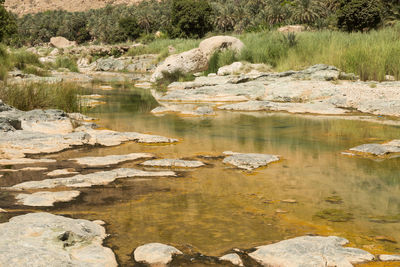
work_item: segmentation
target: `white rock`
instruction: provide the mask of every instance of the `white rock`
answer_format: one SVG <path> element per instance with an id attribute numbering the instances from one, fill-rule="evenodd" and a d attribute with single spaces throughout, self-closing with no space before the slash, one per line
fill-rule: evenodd
<path id="1" fill-rule="evenodd" d="M 242 261 L 239 255 L 235 253 L 229 253 L 231 254 L 227 254 L 219 258 L 221 260 L 228 261 L 235 265 L 242 266 L 244 266 Z"/>
<path id="2" fill-rule="evenodd" d="M 17 158 L 15 159 L 0 159 L 0 165 L 18 165 L 27 164 L 46 163 L 53 163 L 57 161 L 53 159 L 39 159 L 21 158 Z"/>
<path id="3" fill-rule="evenodd" d="M 43 171 L 48 169 L 44 167 L 24 167 L 26 168 L 18 169 L 20 171 Z"/>
<path id="4" fill-rule="evenodd" d="M 400 261 L 400 255 L 379 255 L 378 257 L 380 261 Z"/>
<path id="5" fill-rule="evenodd" d="M 70 159 L 71 160 L 75 161 L 79 164 L 81 165 L 85 165 L 89 167 L 99 167 L 112 165 L 117 164 L 122 162 L 131 161 L 144 158 L 151 158 L 155 156 L 153 154 L 145 153 L 130 153 L 132 154 L 118 155 L 111 155 L 100 157 L 85 157 Z"/>
<path id="6" fill-rule="evenodd" d="M 16 200 L 17 198 L 19 204 L 22 204 L 26 206 L 53 206 L 55 202 L 67 202 L 72 200 L 80 195 L 80 191 L 59 191 L 57 192 L 38 192 L 31 194 L 19 194 L 16 196 Z"/>
<path id="7" fill-rule="evenodd" d="M 206 39 L 202 41 L 199 45 L 200 50 L 208 59 L 212 56 L 215 51 L 229 49 L 229 50 L 233 50 L 237 52 L 239 52 L 243 49 L 244 45 L 239 39 L 234 37 L 228 36 L 215 36 Z"/>
<path id="8" fill-rule="evenodd" d="M 243 65 L 243 63 L 239 62 L 235 62 L 231 64 L 226 66 L 220 67 L 217 72 L 217 75 L 222 76 L 227 75 L 231 75 L 237 73 L 242 69 Z"/>
<path id="9" fill-rule="evenodd" d="M 139 247 L 135 249 L 134 253 L 134 257 L 135 261 L 140 262 L 144 262 L 148 264 L 167 264 L 172 260 L 172 256 L 176 254 L 182 254 L 182 252 L 175 248 L 174 247 L 158 243 L 150 243 Z"/>
<path id="10" fill-rule="evenodd" d="M 117 266 L 115 256 L 111 249 L 102 246 L 103 239 L 107 236 L 104 228 L 90 221 L 78 219 L 73 219 L 54 215 L 47 213 L 32 213 L 11 218 L 9 222 L 0 224 L 0 259 L 0 266 L 72 266 L 109 267 Z"/>
<path id="11" fill-rule="evenodd" d="M 67 39 L 63 37 L 52 37 L 50 40 L 50 44 L 55 47 L 58 48 L 64 48 L 73 47 L 77 45 L 75 41 L 70 41 Z"/>
<path id="12" fill-rule="evenodd" d="M 170 167 L 178 167 L 191 168 L 195 168 L 200 167 L 205 165 L 203 162 L 195 160 L 189 160 L 171 159 L 158 159 L 154 160 L 149 160 L 142 163 L 141 164 L 141 165 L 148 166 Z"/>
<path id="13" fill-rule="evenodd" d="M 248 255 L 265 266 L 306 267 L 324 267 L 328 266 L 345 267 L 350 267 L 354 264 L 367 262 L 374 259 L 373 255 L 363 250 L 349 247 L 342 247 L 348 243 L 346 239 L 334 236 L 325 237 L 317 236 L 304 236 L 282 241 L 274 244 L 257 247 L 257 250 Z"/>
<path id="14" fill-rule="evenodd" d="M 138 177 L 146 177 L 177 176 L 174 172 L 170 171 L 154 172 L 150 172 L 129 168 L 120 168 L 109 171 L 105 171 L 92 173 L 83 175 L 81 174 L 75 176 L 63 178 L 46 179 L 39 181 L 31 181 L 20 183 L 9 188 L 12 190 L 37 189 L 44 188 L 69 187 L 90 187 L 94 185 L 105 185 L 110 183 L 117 179 L 121 178 Z"/>
<path id="15" fill-rule="evenodd" d="M 285 26 L 278 28 L 278 32 L 286 33 L 293 32 L 301 32 L 305 30 L 305 27 L 301 25 L 289 25 Z"/>
<path id="16" fill-rule="evenodd" d="M 47 173 L 47 176 L 55 177 L 56 176 L 66 175 L 73 174 L 77 174 L 78 172 L 73 171 L 69 169 L 58 169 Z"/>
<path id="17" fill-rule="evenodd" d="M 226 157 L 223 161 L 223 163 L 230 164 L 242 169 L 249 170 L 253 170 L 263 166 L 265 166 L 273 162 L 279 161 L 279 156 L 275 155 L 266 154 L 250 153 L 238 153 L 229 151 L 225 151 L 224 154 L 229 156 Z"/>

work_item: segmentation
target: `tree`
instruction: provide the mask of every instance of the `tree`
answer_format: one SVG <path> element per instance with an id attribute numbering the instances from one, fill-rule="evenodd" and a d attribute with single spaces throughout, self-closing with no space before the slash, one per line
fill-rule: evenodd
<path id="1" fill-rule="evenodd" d="M 377 27 L 382 20 L 381 15 L 382 6 L 380 0 L 341 0 L 337 11 L 338 27 L 342 29 L 350 32 L 355 31 L 363 31 L 371 29 Z"/>
<path id="2" fill-rule="evenodd" d="M 292 10 L 292 14 L 291 18 L 295 23 L 308 24 L 312 24 L 318 19 L 323 16 L 324 12 L 324 9 L 321 1 L 319 0 L 296 0 L 291 4 Z"/>
<path id="3" fill-rule="evenodd" d="M 119 22 L 119 26 L 121 31 L 123 32 L 127 39 L 134 40 L 139 37 L 142 31 L 138 24 L 137 20 L 133 17 L 125 17 L 127 18 L 122 18 Z"/>
<path id="4" fill-rule="evenodd" d="M 172 6 L 171 17 L 171 23 L 170 28 L 168 31 L 169 35 L 173 38 L 181 37 L 182 38 L 199 38 L 203 37 L 206 33 L 212 30 L 212 20 L 211 22 L 212 9 L 209 3 L 205 0 L 173 0 Z"/>
<path id="5" fill-rule="evenodd" d="M 3 5 L 4 4 L 4 0 L 0 0 L 0 42 L 4 41 L 4 39 L 10 36 L 15 33 L 16 33 L 17 29 L 16 19 L 15 18 L 12 14 L 7 11 Z"/>

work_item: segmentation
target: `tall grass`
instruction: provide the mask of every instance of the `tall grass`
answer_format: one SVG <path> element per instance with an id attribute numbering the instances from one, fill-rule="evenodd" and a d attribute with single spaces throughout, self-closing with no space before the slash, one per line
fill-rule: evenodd
<path id="1" fill-rule="evenodd" d="M 7 76 L 7 72 L 9 68 L 11 63 L 10 62 L 9 53 L 8 55 L 6 47 L 0 44 L 0 81 L 4 81 L 5 80 Z"/>
<path id="2" fill-rule="evenodd" d="M 28 83 L 30 84 L 14 85 L 8 85 L 0 88 L 0 97 L 4 102 L 21 110 L 29 110 L 41 108 L 50 108 L 61 109 L 67 112 L 79 112 L 82 108 L 79 103 L 78 95 L 82 90 L 78 85 L 71 83 L 58 83 L 54 84 L 44 83 Z"/>
<path id="3" fill-rule="evenodd" d="M 297 34 L 297 38 L 296 45 L 290 46 L 285 39 L 282 34 L 274 32 L 248 33 L 240 37 L 246 46 L 239 57 L 240 60 L 244 60 L 255 63 L 266 63 L 271 65 L 278 71 L 283 71 L 291 69 L 297 70 L 305 68 L 311 65 L 323 63 L 335 66 L 346 72 L 358 74 L 362 80 L 374 80 L 381 81 L 385 79 L 385 75 L 391 75 L 400 80 L 400 24 L 396 26 L 366 33 L 349 33 L 334 31 L 305 32 Z"/>
<path id="4" fill-rule="evenodd" d="M 68 69 L 72 72 L 79 72 L 79 70 L 76 61 L 66 56 L 61 56 L 56 58 L 55 67 L 58 68 L 64 68 Z"/>

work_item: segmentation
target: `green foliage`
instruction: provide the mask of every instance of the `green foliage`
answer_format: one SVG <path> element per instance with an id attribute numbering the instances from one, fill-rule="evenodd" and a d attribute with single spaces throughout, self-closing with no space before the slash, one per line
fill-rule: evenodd
<path id="1" fill-rule="evenodd" d="M 340 0 L 340 2 L 337 14 L 339 28 L 350 32 L 353 31 L 363 31 L 373 29 L 377 27 L 381 21 L 381 17 L 382 7 L 380 1 L 374 0 Z"/>
<path id="2" fill-rule="evenodd" d="M 9 55 L 7 52 L 6 47 L 0 44 L 0 80 L 5 80 L 7 75 L 8 68 L 10 67 L 10 62 Z"/>
<path id="3" fill-rule="evenodd" d="M 232 64 L 234 62 L 238 60 L 238 58 L 235 52 L 236 51 L 229 50 L 225 50 L 227 51 L 218 51 L 214 53 L 211 57 L 209 61 L 208 68 L 204 73 L 205 74 L 213 73 L 217 73 L 218 69 L 223 66 Z"/>
<path id="4" fill-rule="evenodd" d="M 199 38 L 203 37 L 206 33 L 212 30 L 212 23 L 211 19 L 212 11 L 211 5 L 205 0 L 173 0 L 172 4 L 171 17 L 171 23 L 169 31 L 169 35 L 174 38 Z"/>
<path id="5" fill-rule="evenodd" d="M 168 85 L 174 82 L 178 81 L 182 82 L 187 81 L 193 81 L 195 77 L 193 75 L 189 74 L 182 73 L 181 71 L 176 71 L 172 73 L 167 72 L 163 72 L 163 78 L 157 81 L 156 85 L 155 83 L 155 88 L 158 90 L 164 91 L 166 90 Z"/>
<path id="6" fill-rule="evenodd" d="M 142 30 L 139 26 L 137 20 L 133 17 L 128 17 L 120 19 L 119 23 L 119 27 L 121 31 L 126 37 L 127 40 L 133 40 L 137 39 L 140 35 L 142 31 Z"/>
<path id="7" fill-rule="evenodd" d="M 43 83 L 29 83 L 31 84 L 15 85 L 10 85 L 6 87 L 0 87 L 0 97 L 4 102 L 21 110 L 29 110 L 41 108 L 52 108 L 61 109 L 67 112 L 79 112 L 81 108 L 79 103 L 78 94 L 82 89 L 76 84 L 62 83 L 53 84 Z"/>
<path id="8" fill-rule="evenodd" d="M 4 1 L 0 0 L 0 42 L 4 41 L 5 39 L 9 37 L 13 34 L 16 33 L 17 29 L 16 19 L 12 14 L 7 11 L 3 5 Z"/>
<path id="9" fill-rule="evenodd" d="M 19 50 L 11 54 L 11 60 L 13 64 L 14 67 L 23 70 L 29 65 L 33 65 L 35 66 L 42 67 L 42 65 L 37 55 L 33 53 L 29 52 L 25 50 Z"/>
<path id="10" fill-rule="evenodd" d="M 68 69 L 72 72 L 79 72 L 79 70 L 76 61 L 66 56 L 59 56 L 61 57 L 57 57 L 55 64 L 56 67 L 59 68 L 64 68 Z"/>

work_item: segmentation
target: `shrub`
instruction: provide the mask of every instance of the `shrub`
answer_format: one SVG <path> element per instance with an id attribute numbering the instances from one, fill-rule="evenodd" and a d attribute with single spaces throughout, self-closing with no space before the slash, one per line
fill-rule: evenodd
<path id="1" fill-rule="evenodd" d="M 4 4 L 4 0 L 0 0 L 0 42 L 4 41 L 4 39 L 10 36 L 15 33 L 16 33 L 17 29 L 16 19 L 15 18 L 11 13 L 7 12 L 7 11 L 3 5 Z"/>
<path id="2" fill-rule="evenodd" d="M 66 68 L 70 70 L 72 72 L 79 72 L 79 70 L 76 62 L 70 58 L 65 56 L 61 56 L 63 57 L 58 57 L 55 64 L 57 68 Z"/>
<path id="3" fill-rule="evenodd" d="M 206 33 L 212 30 L 212 23 L 211 19 L 212 11 L 211 5 L 205 0 L 173 0 L 172 6 L 171 17 L 171 23 L 169 31 L 169 35 L 174 38 L 180 37 L 181 38 L 199 38 L 203 37 Z"/>
<path id="4" fill-rule="evenodd" d="M 119 27 L 121 31 L 126 37 L 126 39 L 130 40 L 134 40 L 138 38 L 140 35 L 142 31 L 138 24 L 136 19 L 133 17 L 125 17 L 127 18 L 122 18 L 119 22 Z"/>
<path id="5" fill-rule="evenodd" d="M 381 14 L 382 6 L 379 0 L 341 0 L 337 13 L 338 26 L 339 28 L 350 32 L 355 31 L 363 31 L 371 29 L 376 28 L 381 21 Z"/>

